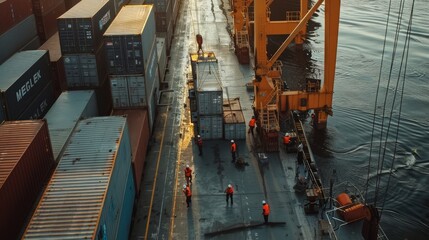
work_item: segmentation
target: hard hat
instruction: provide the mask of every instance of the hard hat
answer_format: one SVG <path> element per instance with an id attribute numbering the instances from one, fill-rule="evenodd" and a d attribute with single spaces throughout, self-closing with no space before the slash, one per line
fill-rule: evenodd
<path id="1" fill-rule="evenodd" d="M 285 136 L 289 136 L 289 133 L 286 133 Z"/>
<path id="2" fill-rule="evenodd" d="M 198 138 L 200 138 L 200 135 L 197 135 Z"/>
<path id="3" fill-rule="evenodd" d="M 186 168 L 189 168 L 191 166 L 187 165 L 186 164 Z"/>
<path id="4" fill-rule="evenodd" d="M 234 143 L 234 140 L 231 140 L 231 143 Z"/>
<path id="5" fill-rule="evenodd" d="M 231 188 L 233 186 L 230 184 L 228 184 L 228 187 Z"/>
<path id="6" fill-rule="evenodd" d="M 266 201 L 264 200 L 263 199 L 262 204 L 266 204 Z"/>
<path id="7" fill-rule="evenodd" d="M 186 188 L 186 184 L 184 184 L 183 186 L 184 190 Z"/>

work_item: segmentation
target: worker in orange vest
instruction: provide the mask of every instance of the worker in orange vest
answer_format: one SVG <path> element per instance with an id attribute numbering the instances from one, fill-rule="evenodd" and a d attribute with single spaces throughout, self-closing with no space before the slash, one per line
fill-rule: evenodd
<path id="1" fill-rule="evenodd" d="M 262 205 L 262 214 L 264 217 L 264 222 L 265 224 L 268 223 L 268 219 L 270 212 L 270 208 L 268 204 L 267 204 L 265 200 L 263 200 L 262 203 L 263 207 Z"/>
<path id="2" fill-rule="evenodd" d="M 187 206 L 189 208 L 190 206 L 192 194 L 192 192 L 189 186 L 190 185 L 183 185 L 183 193 L 185 194 Z"/>
<path id="3" fill-rule="evenodd" d="M 224 192 L 226 193 L 226 201 L 228 206 L 228 201 L 230 197 L 231 200 L 231 207 L 233 204 L 233 198 L 234 190 L 231 184 L 228 184 L 228 185 Z"/>
<path id="4" fill-rule="evenodd" d="M 234 140 L 231 140 L 231 146 L 230 148 L 232 156 L 232 161 L 230 162 L 235 163 L 236 159 L 236 155 L 237 147 L 236 142 L 235 144 Z"/>
<path id="5" fill-rule="evenodd" d="M 283 143 L 285 147 L 285 149 L 287 152 L 291 141 L 291 138 L 289 134 L 290 133 L 286 133 L 284 137 L 283 138 Z"/>
<path id="6" fill-rule="evenodd" d="M 248 133 L 251 133 L 253 137 L 254 133 L 254 131 L 253 133 L 255 127 L 256 121 L 255 117 L 253 115 L 251 119 L 249 122 L 249 128 Z"/>
<path id="7" fill-rule="evenodd" d="M 199 151 L 199 156 L 203 155 L 202 154 L 202 147 L 203 143 L 202 139 L 200 135 L 198 135 L 197 138 L 197 144 Z"/>
<path id="8" fill-rule="evenodd" d="M 192 170 L 189 165 L 186 165 L 186 168 L 184 169 L 185 177 L 187 185 L 192 184 Z"/>

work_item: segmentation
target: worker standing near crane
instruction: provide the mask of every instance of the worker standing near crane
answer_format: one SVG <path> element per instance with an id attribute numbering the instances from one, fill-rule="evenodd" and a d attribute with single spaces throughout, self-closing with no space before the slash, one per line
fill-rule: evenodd
<path id="1" fill-rule="evenodd" d="M 234 190 L 231 184 L 228 184 L 228 185 L 224 192 L 226 193 L 226 199 L 227 205 L 228 207 L 229 197 L 231 200 L 231 207 L 233 204 L 233 198 Z"/>
<path id="2" fill-rule="evenodd" d="M 254 130 L 256 122 L 256 120 L 254 116 L 253 115 L 249 122 L 249 128 L 248 133 L 251 133 L 253 137 L 254 135 Z"/>
<path id="3" fill-rule="evenodd" d="M 237 146 L 235 142 L 233 141 L 235 140 L 231 140 L 231 144 L 230 149 L 232 156 L 232 161 L 230 162 L 235 163 L 236 161 L 236 156 Z"/>
<path id="4" fill-rule="evenodd" d="M 200 135 L 197 135 L 197 144 L 199 151 L 199 156 L 202 156 L 202 151 L 203 141 Z"/>
<path id="5" fill-rule="evenodd" d="M 285 151 L 288 152 L 289 146 L 291 142 L 291 138 L 289 134 L 290 133 L 286 133 L 284 137 L 283 138 L 283 143 L 285 147 Z"/>
<path id="6" fill-rule="evenodd" d="M 183 193 L 185 194 L 187 207 L 189 208 L 191 203 L 192 192 L 188 183 L 186 186 L 184 183 L 183 188 Z"/>

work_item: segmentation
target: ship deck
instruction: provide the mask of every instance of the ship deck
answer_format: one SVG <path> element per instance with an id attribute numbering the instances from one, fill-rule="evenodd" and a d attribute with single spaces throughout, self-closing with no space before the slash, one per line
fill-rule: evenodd
<path id="1" fill-rule="evenodd" d="M 259 147 L 257 135 L 247 134 L 246 140 L 237 140 L 239 158 L 243 158 L 247 164 L 244 168 L 237 168 L 231 161 L 230 140 L 204 140 L 203 155 L 199 157 L 193 136 L 193 125 L 190 118 L 187 102 L 187 76 L 189 69 L 189 53 L 197 50 L 195 36 L 199 33 L 204 37 L 203 50 L 214 51 L 219 61 L 224 97 L 235 98 L 239 96 L 246 122 L 251 118 L 253 93 L 246 89 L 246 84 L 253 76 L 252 63 L 248 65 L 240 65 L 234 53 L 232 40 L 227 27 L 232 21 L 229 14 L 231 10 L 228 2 L 184 0 L 181 5 L 171 49 L 166 80 L 169 91 L 164 91 L 161 95 L 152 138 L 146 161 L 142 186 L 136 207 L 132 229 L 131 239 L 292 239 L 329 239 L 328 235 L 322 235 L 319 226 L 320 213 L 312 215 L 304 214 L 305 193 L 296 193 L 294 189 L 298 169 L 296 162 L 296 153 L 287 153 L 282 149 L 276 153 L 267 153 L 268 164 L 261 164 L 258 160 Z M 193 170 L 192 199 L 191 207 L 187 208 L 181 186 L 185 183 L 184 168 L 188 163 Z M 263 225 L 261 200 L 266 200 L 271 206 L 270 224 Z M 233 206 L 227 206 L 224 191 L 228 184 L 232 184 L 235 190 Z M 359 231 L 346 231 L 356 237 L 350 236 L 346 239 L 362 239 Z"/>

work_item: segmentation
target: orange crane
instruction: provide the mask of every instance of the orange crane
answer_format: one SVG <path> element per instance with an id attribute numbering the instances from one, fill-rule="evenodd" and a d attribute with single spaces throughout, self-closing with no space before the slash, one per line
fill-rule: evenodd
<path id="1" fill-rule="evenodd" d="M 337 49 L 340 7 L 340 0 L 319 0 L 308 9 L 307 0 L 300 0 L 300 9 L 299 14 L 287 14 L 288 18 L 284 21 L 270 21 L 270 14 L 269 7 L 273 0 L 254 0 L 254 16 L 253 20 L 254 30 L 255 77 L 253 81 L 254 91 L 254 102 L 253 106 L 258 119 L 258 125 L 262 130 L 262 136 L 266 151 L 278 151 L 279 113 L 295 110 L 303 111 L 314 110 L 315 115 L 314 120 L 316 127 L 320 129 L 326 127 L 328 115 L 332 115 L 332 103 Z M 324 76 L 322 86 L 308 81 L 306 89 L 298 91 L 289 91 L 280 89 L 283 83 L 282 78 L 281 62 L 277 60 L 283 52 L 292 41 L 300 44 L 306 32 L 306 24 L 323 2 L 325 7 L 325 31 Z M 242 7 L 250 5 L 249 0 L 235 0 L 233 4 L 234 11 L 233 16 L 239 19 L 234 19 L 234 31 L 247 31 L 250 20 L 247 13 L 248 7 Z M 284 35 L 288 36 L 271 58 L 267 57 L 267 35 Z M 244 12 L 239 15 L 238 10 Z"/>

